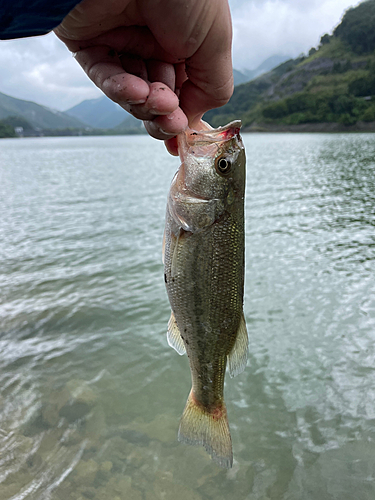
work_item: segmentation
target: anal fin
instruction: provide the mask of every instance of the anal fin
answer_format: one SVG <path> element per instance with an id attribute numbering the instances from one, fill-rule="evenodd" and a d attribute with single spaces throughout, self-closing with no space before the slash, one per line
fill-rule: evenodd
<path id="1" fill-rule="evenodd" d="M 247 363 L 248 351 L 248 337 L 246 325 L 244 315 L 242 311 L 241 319 L 239 326 L 235 343 L 228 357 L 228 364 L 230 376 L 233 377 L 243 372 L 245 368 Z"/>
<path id="2" fill-rule="evenodd" d="M 179 330 L 177 324 L 173 311 L 172 310 L 171 316 L 168 323 L 168 328 L 167 337 L 168 343 L 171 347 L 175 349 L 178 354 L 183 355 L 187 352 Z"/>

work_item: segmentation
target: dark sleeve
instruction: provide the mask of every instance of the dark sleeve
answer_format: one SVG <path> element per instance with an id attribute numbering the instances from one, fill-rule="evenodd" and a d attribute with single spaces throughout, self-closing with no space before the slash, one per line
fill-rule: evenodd
<path id="1" fill-rule="evenodd" d="M 79 0 L 0 0 L 0 39 L 4 40 L 9 39 L 28 37 L 46 34 L 59 25 L 62 20 L 79 2 Z"/>

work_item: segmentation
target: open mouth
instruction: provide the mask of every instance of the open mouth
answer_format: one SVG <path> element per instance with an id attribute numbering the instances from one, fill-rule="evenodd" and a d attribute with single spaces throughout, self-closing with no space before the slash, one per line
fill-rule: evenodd
<path id="1" fill-rule="evenodd" d="M 198 131 L 194 130 L 190 130 L 186 135 L 186 140 L 189 146 L 197 146 L 207 144 L 227 141 L 235 137 L 239 134 L 241 127 L 241 120 L 237 120 L 230 123 L 225 126 L 214 129 L 200 130 Z"/>

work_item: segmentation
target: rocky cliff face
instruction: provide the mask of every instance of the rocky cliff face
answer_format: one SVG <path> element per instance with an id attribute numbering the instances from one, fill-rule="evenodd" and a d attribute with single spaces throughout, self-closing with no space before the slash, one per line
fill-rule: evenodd
<path id="1" fill-rule="evenodd" d="M 344 71 L 362 69 L 366 67 L 368 61 L 360 61 L 352 62 L 348 59 L 336 59 L 325 57 L 320 57 L 304 64 L 284 74 L 276 83 L 272 85 L 265 94 L 265 97 L 271 100 L 278 100 L 292 95 L 298 92 L 302 92 L 315 76 L 322 75 Z"/>

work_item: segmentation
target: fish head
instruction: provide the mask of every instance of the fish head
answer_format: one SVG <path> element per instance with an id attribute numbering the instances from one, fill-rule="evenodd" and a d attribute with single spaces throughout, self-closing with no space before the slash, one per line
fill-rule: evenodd
<path id="1" fill-rule="evenodd" d="M 245 171 L 245 158 L 244 147 L 240 135 L 241 122 L 237 120 L 219 128 L 196 131 L 189 129 L 178 137 L 179 154 L 182 162 L 182 168 L 179 175 L 183 178 L 185 189 L 193 196 L 209 199 L 224 199 L 231 187 L 240 196 L 244 194 Z"/>
<path id="2" fill-rule="evenodd" d="M 181 161 L 181 165 L 172 183 L 168 206 L 171 214 L 179 226 L 188 231 L 195 232 L 214 223 L 222 214 L 226 210 L 232 211 L 239 204 L 243 204 L 245 185 L 245 151 L 240 135 L 241 121 L 234 121 L 225 126 L 216 129 L 196 130 L 189 129 L 178 136 L 178 148 Z"/>

